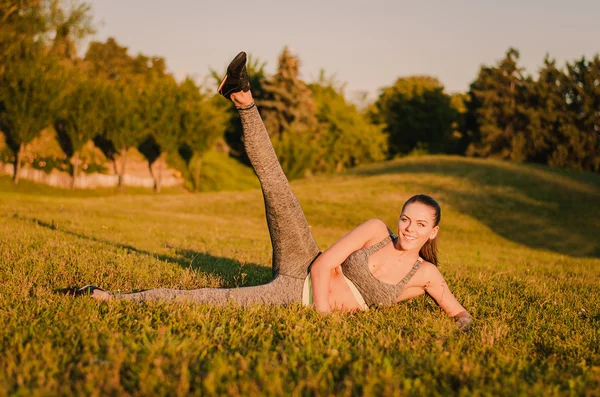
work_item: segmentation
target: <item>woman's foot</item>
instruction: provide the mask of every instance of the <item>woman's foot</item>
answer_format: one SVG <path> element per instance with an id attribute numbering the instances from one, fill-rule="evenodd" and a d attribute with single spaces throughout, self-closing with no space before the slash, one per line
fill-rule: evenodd
<path id="1" fill-rule="evenodd" d="M 226 98 L 229 99 L 231 94 L 239 91 L 248 92 L 250 89 L 250 84 L 247 76 L 246 65 L 247 57 L 245 52 L 240 52 L 230 63 L 227 69 L 227 73 L 220 85 L 217 91 Z"/>
<path id="2" fill-rule="evenodd" d="M 113 297 L 111 293 L 107 292 L 96 286 L 91 285 L 87 285 L 83 287 L 76 290 L 75 295 L 76 297 L 83 296 L 89 296 L 97 300 L 102 301 L 107 301 L 112 299 Z"/>

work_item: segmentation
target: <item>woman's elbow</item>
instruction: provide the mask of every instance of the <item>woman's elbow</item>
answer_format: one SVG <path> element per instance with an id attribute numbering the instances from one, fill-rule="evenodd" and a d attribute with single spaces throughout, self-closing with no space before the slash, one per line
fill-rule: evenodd
<path id="1" fill-rule="evenodd" d="M 332 262 L 326 252 L 322 253 L 312 265 L 310 269 L 311 275 L 313 272 L 321 274 L 331 272 L 336 266 L 331 264 Z"/>

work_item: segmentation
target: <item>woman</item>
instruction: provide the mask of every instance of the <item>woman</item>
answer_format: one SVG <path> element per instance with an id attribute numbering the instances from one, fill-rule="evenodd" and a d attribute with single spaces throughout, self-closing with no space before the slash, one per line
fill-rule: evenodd
<path id="1" fill-rule="evenodd" d="M 230 64 L 218 92 L 233 102 L 239 112 L 243 127 L 245 148 L 260 181 L 265 203 L 267 221 L 273 249 L 273 280 L 265 285 L 237 288 L 206 288 L 191 290 L 155 289 L 136 293 L 112 294 L 93 286 L 87 286 L 77 291 L 79 295 L 88 294 L 99 300 L 119 299 L 140 301 L 147 300 L 185 300 L 222 305 L 231 302 L 245 306 L 254 303 L 267 303 L 280 305 L 297 302 L 314 305 L 317 310 L 327 313 L 334 309 L 349 311 L 362 310 L 374 305 L 387 305 L 427 293 L 450 315 L 454 317 L 460 329 L 469 329 L 472 317 L 451 293 L 437 267 L 437 252 L 435 243 L 441 215 L 440 207 L 431 197 L 423 195 L 414 196 L 405 203 L 399 222 L 397 237 L 381 220 L 373 219 L 360 225 L 321 254 L 310 232 L 307 221 L 290 187 L 276 156 L 268 135 L 252 97 L 246 71 L 246 54 L 242 51 Z"/>

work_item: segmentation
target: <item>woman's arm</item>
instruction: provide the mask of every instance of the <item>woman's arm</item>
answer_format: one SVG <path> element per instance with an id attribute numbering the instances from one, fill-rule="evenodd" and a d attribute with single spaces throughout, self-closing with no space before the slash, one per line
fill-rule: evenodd
<path id="1" fill-rule="evenodd" d="M 339 240 L 333 245 L 322 253 L 313 264 L 310 272 L 313 291 L 313 299 L 316 310 L 326 313 L 330 312 L 329 297 L 329 286 L 331 279 L 331 274 L 332 270 L 340 266 L 351 253 L 362 248 L 383 230 L 387 230 L 385 225 L 380 219 L 372 219 L 360 225 Z"/>
<path id="2" fill-rule="evenodd" d="M 453 317 L 466 310 L 458 301 L 451 292 L 444 278 L 435 265 L 427 263 L 426 266 L 427 278 L 427 282 L 424 287 L 425 290 L 438 304 L 448 315 Z"/>
<path id="3" fill-rule="evenodd" d="M 453 295 L 438 268 L 432 264 L 428 264 L 427 271 L 428 280 L 424 288 L 424 289 L 438 304 L 448 315 L 454 318 L 459 329 L 463 331 L 469 330 L 472 322 L 472 318 L 470 314 L 458 301 Z"/>

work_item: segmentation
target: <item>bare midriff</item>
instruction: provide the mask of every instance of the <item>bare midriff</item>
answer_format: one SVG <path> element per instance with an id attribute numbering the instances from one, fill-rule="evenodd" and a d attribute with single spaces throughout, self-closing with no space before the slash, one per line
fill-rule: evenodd
<path id="1" fill-rule="evenodd" d="M 329 302 L 330 308 L 335 309 L 351 311 L 358 310 L 362 310 L 358 302 L 347 283 L 339 266 L 331 271 L 331 278 L 329 286 Z"/>

